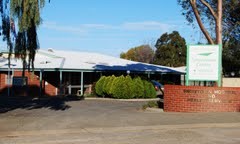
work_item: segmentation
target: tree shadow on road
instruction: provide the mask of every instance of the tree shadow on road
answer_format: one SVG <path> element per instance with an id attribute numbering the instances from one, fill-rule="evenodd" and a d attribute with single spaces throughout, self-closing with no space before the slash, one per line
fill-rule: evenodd
<path id="1" fill-rule="evenodd" d="M 85 99 L 82 97 L 74 96 L 56 97 L 45 97 L 37 98 L 25 96 L 11 97 L 4 96 L 0 96 L 0 113 L 4 113 L 17 109 L 23 109 L 30 110 L 37 109 L 46 108 L 57 111 L 60 110 L 62 110 L 63 111 L 68 109 L 72 107 L 68 105 L 67 106 L 66 102 L 71 101 L 79 101 Z"/>

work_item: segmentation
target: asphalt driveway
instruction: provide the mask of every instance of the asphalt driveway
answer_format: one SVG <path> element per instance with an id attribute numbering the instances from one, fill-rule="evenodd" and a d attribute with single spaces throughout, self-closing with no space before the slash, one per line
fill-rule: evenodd
<path id="1" fill-rule="evenodd" d="M 204 133 L 211 133 L 212 130 L 226 132 L 232 134 L 230 137 L 234 139 L 230 143 L 240 142 L 240 117 L 240 113 L 168 113 L 148 110 L 146 111 L 142 110 L 142 105 L 147 102 L 137 101 L 133 102 L 125 101 L 99 100 L 92 100 L 70 99 L 65 100 L 59 99 L 55 99 L 51 100 L 47 99 L 42 101 L 36 100 L 29 100 L 24 103 L 24 101 L 14 100 L 0 103 L 0 143 L 21 143 L 24 139 L 26 143 L 38 143 L 40 138 L 49 143 L 79 143 L 82 139 L 84 135 L 91 140 L 91 136 L 87 134 L 91 133 L 97 137 L 102 134 L 103 141 L 97 141 L 98 143 L 103 142 L 108 139 L 107 135 L 116 136 L 118 134 L 123 136 L 121 138 L 131 139 L 131 136 L 141 135 L 147 139 L 152 137 L 157 139 L 156 133 L 173 133 L 176 137 L 184 133 L 189 134 L 191 133 L 189 127 L 196 128 Z M 74 141 L 63 141 L 71 139 L 76 136 L 78 140 Z M 62 138 L 62 141 L 55 141 Z M 67 137 L 63 140 L 63 135 Z M 90 133 L 85 133 L 83 132 L 89 131 Z M 146 134 L 142 132 L 146 130 Z M 122 143 L 126 143 L 123 140 Z M 207 129 L 212 127 L 212 129 Z M 182 129 L 183 133 L 181 134 Z"/>

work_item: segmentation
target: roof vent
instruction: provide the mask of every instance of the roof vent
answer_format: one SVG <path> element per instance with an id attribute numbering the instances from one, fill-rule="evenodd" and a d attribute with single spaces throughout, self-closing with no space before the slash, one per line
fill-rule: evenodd
<path id="1" fill-rule="evenodd" d="M 51 61 L 41 61 L 40 64 L 46 64 L 51 63 Z"/>
<path id="2" fill-rule="evenodd" d="M 52 48 L 48 48 L 48 52 L 54 52 Z"/>

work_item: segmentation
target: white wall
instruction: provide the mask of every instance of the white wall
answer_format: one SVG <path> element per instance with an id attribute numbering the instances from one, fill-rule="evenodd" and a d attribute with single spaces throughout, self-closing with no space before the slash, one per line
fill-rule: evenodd
<path id="1" fill-rule="evenodd" d="M 223 78 L 223 87 L 240 87 L 240 78 Z"/>

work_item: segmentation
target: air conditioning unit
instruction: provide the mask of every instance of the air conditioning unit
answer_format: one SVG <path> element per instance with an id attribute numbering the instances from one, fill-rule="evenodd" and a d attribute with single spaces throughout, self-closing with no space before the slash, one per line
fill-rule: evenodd
<path id="1" fill-rule="evenodd" d="M 77 90 L 77 96 L 81 96 L 81 90 Z"/>

